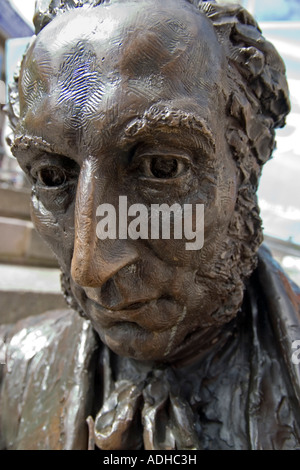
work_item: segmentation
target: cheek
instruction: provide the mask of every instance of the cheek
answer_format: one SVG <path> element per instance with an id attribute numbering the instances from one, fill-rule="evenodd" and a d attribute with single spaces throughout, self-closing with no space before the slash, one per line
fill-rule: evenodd
<path id="1" fill-rule="evenodd" d="M 49 211 L 35 195 L 33 195 L 31 203 L 31 218 L 38 232 L 50 247 L 58 259 L 59 262 L 64 271 L 69 271 L 71 263 L 73 251 L 74 243 L 74 203 L 63 213 L 56 213 Z"/>
<path id="2" fill-rule="evenodd" d="M 215 191 L 214 197 L 206 207 L 205 216 L 206 214 L 205 223 L 205 227 L 208 236 L 209 229 L 216 233 L 214 234 L 223 233 L 227 230 L 228 225 L 234 212 L 237 198 L 237 184 L 238 186 L 236 168 L 235 163 L 228 159 L 228 160 L 220 166 L 218 174 L 218 182 Z"/>
<path id="3" fill-rule="evenodd" d="M 206 263 L 213 259 L 216 254 L 220 250 L 235 208 L 237 192 L 237 184 L 235 170 L 235 165 L 229 161 L 228 165 L 221 166 L 218 171 L 216 184 L 212 184 L 208 180 L 199 178 L 200 182 L 194 192 L 194 195 L 187 200 L 180 200 L 180 204 L 182 208 L 188 203 L 192 206 L 192 218 L 182 218 L 182 236 L 179 240 L 174 238 L 174 226 L 171 224 L 171 235 L 170 239 L 148 240 L 153 252 L 161 259 L 174 266 L 186 267 L 187 271 L 192 271 L 205 261 Z M 204 218 L 200 210 L 200 205 L 204 210 Z"/>

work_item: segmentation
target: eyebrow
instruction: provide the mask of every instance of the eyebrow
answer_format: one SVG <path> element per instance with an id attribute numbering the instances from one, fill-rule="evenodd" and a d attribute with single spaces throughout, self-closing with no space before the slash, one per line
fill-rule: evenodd
<path id="1" fill-rule="evenodd" d="M 179 110 L 171 110 L 166 108 L 162 109 L 158 109 L 157 107 L 152 107 L 144 113 L 142 117 L 138 117 L 132 120 L 125 128 L 125 138 L 135 138 L 152 130 L 164 130 L 166 127 L 172 129 L 178 130 L 183 129 L 195 133 L 200 133 L 203 146 L 215 151 L 216 146 L 212 131 L 210 129 L 204 119 L 197 116 L 196 115 Z"/>
<path id="2" fill-rule="evenodd" d="M 150 132 L 152 130 L 166 130 L 166 128 L 177 130 L 186 130 L 196 134 L 201 134 L 201 146 L 211 151 L 215 152 L 216 147 L 214 138 L 212 132 L 203 118 L 198 117 L 197 115 L 179 110 L 171 110 L 166 108 L 160 109 L 153 106 L 140 117 L 135 118 L 125 127 L 123 139 L 133 139 Z M 16 150 L 27 150 L 30 148 L 35 148 L 40 151 L 51 153 L 62 154 L 56 150 L 56 146 L 39 137 L 21 135 L 14 139 L 11 149 L 12 153 Z"/>
<path id="3" fill-rule="evenodd" d="M 30 148 L 36 148 L 41 151 L 44 151 L 50 153 L 58 153 L 55 150 L 54 146 L 40 137 L 34 137 L 22 135 L 17 137 L 16 137 L 13 142 L 11 149 L 12 153 L 16 150 L 19 149 L 23 150 L 27 150 Z"/>

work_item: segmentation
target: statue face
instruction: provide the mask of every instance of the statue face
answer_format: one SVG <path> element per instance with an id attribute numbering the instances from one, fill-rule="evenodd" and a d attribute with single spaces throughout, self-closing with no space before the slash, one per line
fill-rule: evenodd
<path id="1" fill-rule="evenodd" d="M 127 1 L 94 8 L 90 10 L 79 9 L 56 18 L 39 35 L 27 54 L 21 73 L 20 86 L 21 117 L 15 149 L 15 155 L 33 183 L 32 214 L 35 225 L 57 256 L 64 273 L 70 276 L 70 286 L 74 297 L 89 318 L 102 339 L 114 352 L 139 359 L 170 360 L 180 348 L 188 348 L 190 340 L 196 332 L 212 329 L 228 320 L 222 313 L 228 296 L 227 274 L 222 261 L 229 223 L 235 208 L 237 188 L 237 171 L 224 137 L 225 123 L 225 102 L 223 90 L 227 87 L 223 53 L 209 20 L 184 0 L 146 1 L 138 2 Z M 97 207 L 101 204 L 111 204 L 118 210 L 119 196 L 126 196 L 128 207 L 138 203 L 148 207 L 152 204 L 204 204 L 205 224 L 203 249 L 194 251 L 186 250 L 186 239 L 113 239 L 100 240 L 97 236 Z"/>

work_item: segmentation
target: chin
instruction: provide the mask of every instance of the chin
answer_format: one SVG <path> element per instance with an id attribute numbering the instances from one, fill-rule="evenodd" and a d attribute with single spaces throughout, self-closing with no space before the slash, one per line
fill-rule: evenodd
<path id="1" fill-rule="evenodd" d="M 104 330 L 100 328 L 92 322 L 92 323 L 102 342 L 106 344 L 112 351 L 118 355 L 128 357 L 142 361 L 163 361 L 167 360 L 167 353 L 169 352 L 170 336 L 170 331 L 159 332 L 146 330 L 135 323 L 125 322 L 113 326 Z"/>

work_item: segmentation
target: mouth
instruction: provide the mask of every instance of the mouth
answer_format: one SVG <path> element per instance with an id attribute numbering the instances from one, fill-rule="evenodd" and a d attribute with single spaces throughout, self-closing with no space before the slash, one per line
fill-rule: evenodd
<path id="1" fill-rule="evenodd" d="M 102 305 L 90 297 L 86 296 L 85 304 L 90 315 L 100 327 L 107 329 L 124 328 L 132 330 L 137 328 L 141 331 L 164 331 L 169 328 L 172 323 L 176 320 L 178 307 L 174 299 L 166 296 L 144 300 L 140 300 L 136 302 L 121 304 L 112 308 L 108 308 Z"/>
<path id="2" fill-rule="evenodd" d="M 126 310 L 137 310 L 141 308 L 152 301 L 157 299 L 152 299 L 148 301 L 142 301 L 136 302 L 123 306 L 122 308 L 112 309 L 110 310 L 117 310 L 115 311 Z"/>
<path id="3" fill-rule="evenodd" d="M 177 328 L 180 323 L 184 306 L 172 296 L 166 295 L 148 299 L 144 298 L 134 302 L 126 302 L 120 303 L 112 308 L 108 308 L 100 303 L 97 298 L 92 298 L 86 293 L 84 289 L 81 289 L 81 305 L 87 316 L 90 319 L 94 329 L 98 334 L 102 342 L 117 354 L 134 358 L 140 360 L 159 360 L 165 357 L 166 353 L 174 343 L 178 342 Z"/>
<path id="4" fill-rule="evenodd" d="M 93 299 L 88 296 L 86 296 L 87 300 L 92 303 L 95 307 L 102 311 L 111 312 L 133 311 L 138 310 L 151 303 L 152 302 L 159 300 L 158 298 L 154 298 L 147 300 L 143 300 L 132 302 L 134 303 L 119 304 L 115 306 L 105 306 Z"/>

